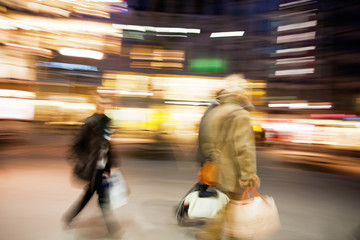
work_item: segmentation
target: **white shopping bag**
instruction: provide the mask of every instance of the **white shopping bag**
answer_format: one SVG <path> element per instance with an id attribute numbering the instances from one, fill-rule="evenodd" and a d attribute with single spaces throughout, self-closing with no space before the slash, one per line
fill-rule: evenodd
<path id="1" fill-rule="evenodd" d="M 278 211 L 273 198 L 268 196 L 262 196 L 257 193 L 255 189 L 250 190 L 256 192 L 254 198 L 239 201 L 232 201 L 230 202 L 226 212 L 224 228 L 224 234 L 230 236 L 238 238 L 244 238 L 262 236 L 268 234 L 273 233 L 280 228 L 280 221 Z"/>
<path id="2" fill-rule="evenodd" d="M 123 175 L 120 170 L 112 170 L 109 179 L 107 179 L 108 188 L 108 192 L 105 194 L 108 194 L 108 201 L 104 204 L 103 202 L 102 206 L 106 208 L 113 209 L 113 210 L 121 207 L 128 203 L 128 187 Z"/>
<path id="3" fill-rule="evenodd" d="M 195 191 L 190 193 L 185 197 L 184 201 L 184 205 L 189 205 L 187 213 L 189 219 L 204 218 L 211 218 L 215 216 L 229 201 L 229 199 L 226 194 L 225 194 L 218 190 L 216 190 L 218 196 L 214 197 L 199 197 L 199 191 Z"/>

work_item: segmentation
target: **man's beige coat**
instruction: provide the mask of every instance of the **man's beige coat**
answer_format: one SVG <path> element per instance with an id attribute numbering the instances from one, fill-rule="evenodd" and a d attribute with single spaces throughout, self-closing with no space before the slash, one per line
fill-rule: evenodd
<path id="1" fill-rule="evenodd" d="M 199 146 L 207 158 L 218 162 L 217 187 L 226 192 L 239 192 L 244 187 L 252 187 L 259 184 L 259 180 L 256 174 L 256 159 L 255 140 L 252 126 L 249 117 L 249 112 L 244 107 L 247 102 L 240 101 L 238 96 L 226 96 L 221 98 L 221 103 L 205 116 L 203 125 L 204 129 L 203 133 L 199 138 Z"/>

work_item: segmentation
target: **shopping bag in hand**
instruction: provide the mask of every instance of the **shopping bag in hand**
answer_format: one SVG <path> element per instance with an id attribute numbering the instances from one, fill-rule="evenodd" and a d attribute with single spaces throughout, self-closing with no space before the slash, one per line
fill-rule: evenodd
<path id="1" fill-rule="evenodd" d="M 112 170 L 111 173 L 110 177 L 103 177 L 102 185 L 102 189 L 101 193 L 99 197 L 99 200 L 101 207 L 105 208 L 114 209 L 112 210 L 119 208 L 124 205 L 128 203 L 128 187 L 126 182 L 120 170 Z"/>
<path id="2" fill-rule="evenodd" d="M 280 228 L 280 221 L 278 211 L 273 198 L 268 196 L 262 196 L 253 188 L 251 189 L 245 189 L 243 196 L 241 201 L 237 201 L 231 200 L 229 204 L 226 212 L 224 228 L 224 234 L 230 236 L 238 238 L 244 238 L 261 236 L 273 233 Z M 249 191 L 255 196 L 250 198 Z"/>
<path id="3" fill-rule="evenodd" d="M 185 197 L 184 201 L 184 205 L 188 207 L 187 214 L 189 219 L 204 218 L 211 218 L 215 216 L 229 201 L 229 199 L 226 194 L 216 189 L 213 189 L 214 196 L 201 196 L 201 191 L 196 191 L 192 192 Z"/>
<path id="4" fill-rule="evenodd" d="M 194 187 L 189 190 L 176 208 L 175 214 L 178 224 L 182 226 L 188 226 L 203 225 L 219 211 L 228 203 L 229 199 L 225 194 L 213 187 L 200 183 L 196 183 Z"/>

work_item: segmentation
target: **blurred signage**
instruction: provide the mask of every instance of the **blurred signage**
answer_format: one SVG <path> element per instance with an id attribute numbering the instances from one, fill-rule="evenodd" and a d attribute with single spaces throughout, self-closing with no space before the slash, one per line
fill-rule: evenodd
<path id="1" fill-rule="evenodd" d="M 66 63 L 58 62 L 46 62 L 40 61 L 36 63 L 36 66 L 38 66 L 52 68 L 57 68 L 71 70 L 79 70 L 94 71 L 98 71 L 98 68 L 94 66 L 85 65 L 77 64 Z"/>
<path id="2" fill-rule="evenodd" d="M 196 59 L 192 59 L 190 62 L 190 69 L 194 71 L 200 71 L 217 72 L 221 72 L 225 70 L 225 62 L 223 59 L 219 58 L 200 58 Z"/>

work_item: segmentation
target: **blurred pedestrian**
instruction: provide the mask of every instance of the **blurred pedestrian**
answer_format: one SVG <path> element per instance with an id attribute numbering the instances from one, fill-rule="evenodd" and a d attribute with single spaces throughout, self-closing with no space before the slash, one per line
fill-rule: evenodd
<path id="1" fill-rule="evenodd" d="M 110 103 L 110 99 L 103 98 L 99 95 L 96 95 L 96 112 L 85 120 L 79 132 L 76 136 L 72 145 L 71 152 L 71 158 L 75 161 L 74 166 L 74 173 L 75 177 L 84 180 L 88 183 L 82 196 L 66 213 L 63 219 L 65 224 L 68 226 L 87 204 L 95 192 L 98 194 L 99 205 L 101 206 L 102 182 L 104 177 L 109 177 L 111 168 L 113 161 L 111 150 L 110 138 L 111 132 L 109 128 L 110 118 L 104 114 L 106 108 Z M 117 224 L 110 220 L 110 216 L 111 214 L 108 209 L 101 208 L 104 217 L 105 223 L 108 229 L 109 233 L 113 233 L 118 230 Z"/>
<path id="2" fill-rule="evenodd" d="M 248 187 L 259 187 L 260 181 L 256 172 L 256 161 L 255 140 L 252 126 L 250 122 L 249 111 L 254 108 L 246 94 L 246 90 L 247 82 L 239 76 L 240 85 L 227 87 L 218 93 L 218 105 L 204 115 L 201 125 L 201 129 L 199 133 L 199 151 L 203 153 L 203 158 L 198 160 L 203 164 L 209 161 L 215 161 L 217 168 L 216 187 L 228 195 L 231 200 L 240 200 L 243 190 Z M 197 231 L 195 235 L 198 240 L 220 240 L 227 206 L 225 206 L 214 218 L 210 219 L 202 229 Z M 231 76 L 233 78 L 238 76 Z"/>
<path id="3" fill-rule="evenodd" d="M 197 161 L 200 165 L 201 167 L 206 161 L 206 157 L 201 147 L 200 146 L 201 143 L 200 140 L 202 138 L 204 129 L 204 120 L 208 113 L 220 104 L 218 97 L 220 97 L 219 96 L 223 90 L 220 90 L 216 95 L 216 97 L 215 98 L 211 100 L 210 105 L 204 113 L 200 121 L 199 127 L 198 138 L 198 148 L 196 158 Z"/>

